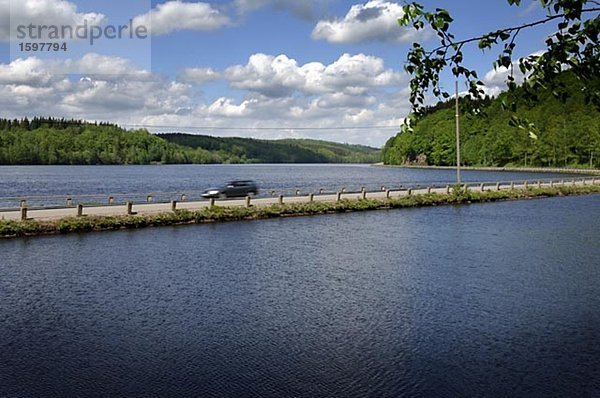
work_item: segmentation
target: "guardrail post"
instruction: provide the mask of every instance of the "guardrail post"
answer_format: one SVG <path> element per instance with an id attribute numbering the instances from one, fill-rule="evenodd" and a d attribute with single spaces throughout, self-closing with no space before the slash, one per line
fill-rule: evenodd
<path id="1" fill-rule="evenodd" d="M 337 192 L 336 202 L 337 200 L 337 202 L 341 201 L 342 192 Z"/>
<path id="2" fill-rule="evenodd" d="M 186 194 L 182 194 L 180 200 L 183 202 L 187 200 L 187 196 Z"/>
<path id="3" fill-rule="evenodd" d="M 432 188 L 430 185 L 427 189 L 427 193 L 430 194 L 431 194 L 432 190 Z"/>
<path id="4" fill-rule="evenodd" d="M 527 191 L 528 187 L 528 181 L 525 181 L 524 183 L 524 187 Z"/>
<path id="5" fill-rule="evenodd" d="M 364 186 L 361 193 L 361 197 L 364 201 L 367 197 L 367 192 L 365 188 L 364 190 Z"/>
<path id="6" fill-rule="evenodd" d="M 469 188 L 468 184 L 465 183 L 464 186 L 464 191 L 467 192 L 468 192 Z"/>
<path id="7" fill-rule="evenodd" d="M 539 190 L 540 189 L 542 188 L 542 184 L 541 181 L 538 181 L 537 185 Z"/>
<path id="8" fill-rule="evenodd" d="M 450 192 L 451 188 L 449 184 L 447 184 L 446 187 L 446 194 L 450 194 Z"/>
<path id="9" fill-rule="evenodd" d="M 574 178 L 572 181 L 572 186 L 576 186 L 576 181 Z"/>
<path id="10" fill-rule="evenodd" d="M 77 217 L 82 217 L 83 215 L 83 206 L 82 204 L 78 204 L 77 207 Z"/>
<path id="11" fill-rule="evenodd" d="M 408 196 L 411 196 L 412 194 L 412 188 L 408 188 L 407 193 Z"/>
<path id="12" fill-rule="evenodd" d="M 500 184 L 499 181 L 496 185 L 496 191 L 500 191 Z"/>
<path id="13" fill-rule="evenodd" d="M 586 180 L 584 179 L 582 179 L 582 183 L 584 187 L 586 184 Z"/>
<path id="14" fill-rule="evenodd" d="M 109 205 L 113 205 L 114 203 L 114 198 L 113 196 L 109 196 L 108 199 L 108 203 Z"/>
<path id="15" fill-rule="evenodd" d="M 20 206 L 19 206 L 20 208 L 27 207 L 27 201 L 25 199 L 21 199 L 23 200 L 20 200 Z"/>
<path id="16" fill-rule="evenodd" d="M 20 210 L 20 217 L 21 221 L 26 221 L 27 219 L 27 211 L 28 211 L 27 207 L 21 207 Z"/>
<path id="17" fill-rule="evenodd" d="M 245 207 L 247 208 L 251 207 L 251 198 L 250 196 L 246 196 L 245 201 Z"/>
<path id="18" fill-rule="evenodd" d="M 309 201 L 312 202 L 314 201 L 314 195 L 312 192 L 309 196 Z"/>
<path id="19" fill-rule="evenodd" d="M 152 203 L 154 198 L 153 197 L 152 195 L 147 195 L 147 203 Z"/>
<path id="20" fill-rule="evenodd" d="M 481 192 L 485 191 L 485 184 L 482 183 L 480 186 L 480 188 Z"/>
<path id="21" fill-rule="evenodd" d="M 133 208 L 133 203 L 130 201 L 129 200 L 126 204 L 126 211 L 127 215 L 132 215 L 133 213 L 132 206 Z"/>
<path id="22" fill-rule="evenodd" d="M 275 190 L 271 190 L 270 193 L 272 197 L 275 197 L 276 195 L 276 191 Z"/>
<path id="23" fill-rule="evenodd" d="M 553 188 L 554 186 L 554 181 L 552 181 L 554 180 L 550 181 L 550 187 Z"/>
<path id="24" fill-rule="evenodd" d="M 390 196 L 391 192 L 388 188 L 386 191 L 386 199 L 390 199 Z"/>
<path id="25" fill-rule="evenodd" d="M 65 205 L 68 206 L 72 206 L 72 199 L 71 197 L 67 197 L 66 200 Z"/>
<path id="26" fill-rule="evenodd" d="M 511 181 L 510 188 L 511 191 L 515 191 L 514 190 L 515 185 L 513 181 Z"/>
<path id="27" fill-rule="evenodd" d="M 299 189 L 297 189 L 295 194 L 297 195 L 295 196 L 299 196 L 301 192 Z"/>
<path id="28" fill-rule="evenodd" d="M 278 201 L 279 205 L 283 205 L 284 203 L 284 197 L 283 195 L 279 195 L 279 197 Z"/>
<path id="29" fill-rule="evenodd" d="M 177 209 L 177 202 L 176 200 L 172 200 L 171 203 L 171 211 L 175 212 Z"/>

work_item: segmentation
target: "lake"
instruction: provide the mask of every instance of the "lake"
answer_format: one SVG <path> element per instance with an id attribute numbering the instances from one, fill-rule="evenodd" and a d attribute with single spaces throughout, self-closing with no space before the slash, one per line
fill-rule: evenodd
<path id="1" fill-rule="evenodd" d="M 497 396 L 557 397 L 600 396 L 600 195 L 483 204 L 396 210 L 139 230 L 0 241 L 0 397 L 64 397 L 466 397 Z"/>
<path id="2" fill-rule="evenodd" d="M 72 196 L 74 202 L 91 203 L 105 203 L 108 196 L 113 194 L 116 202 L 132 201 L 144 201 L 148 193 L 153 193 L 157 201 L 169 201 L 181 197 L 175 193 L 187 193 L 190 200 L 199 198 L 201 192 L 208 188 L 221 186 L 229 180 L 248 179 L 257 181 L 263 197 L 274 191 L 278 194 L 293 195 L 298 189 L 305 193 L 318 192 L 321 188 L 328 192 L 335 192 L 344 187 L 349 191 L 359 191 L 363 186 L 370 190 L 379 190 L 383 186 L 397 189 L 400 185 L 423 184 L 453 184 L 457 177 L 453 170 L 433 170 L 375 167 L 368 165 L 334 165 L 330 164 L 260 165 L 176 165 L 154 166 L 0 166 L 0 208 L 19 206 L 19 197 L 27 197 L 29 205 L 64 205 L 66 196 Z M 463 180 L 484 182 L 532 180 L 562 177 L 558 174 L 476 171 L 463 171 Z M 573 179 L 573 175 L 561 175 Z M 15 198 L 8 201 L 2 198 Z M 127 196 L 118 194 L 137 194 Z"/>

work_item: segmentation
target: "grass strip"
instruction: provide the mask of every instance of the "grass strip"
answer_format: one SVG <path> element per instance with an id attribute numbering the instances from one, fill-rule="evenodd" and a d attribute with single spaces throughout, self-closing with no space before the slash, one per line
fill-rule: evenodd
<path id="1" fill-rule="evenodd" d="M 552 188 L 533 188 L 526 190 L 510 190 L 477 192 L 458 189 L 450 194 L 427 194 L 407 196 L 385 200 L 371 199 L 345 199 L 338 202 L 318 202 L 249 207 L 225 207 L 217 206 L 196 211 L 178 210 L 174 212 L 146 215 L 87 217 L 72 217 L 51 221 L 42 221 L 34 220 L 20 221 L 0 220 L 0 238 L 9 238 L 18 237 L 130 229 L 171 225 L 196 224 L 246 220 L 253 220 L 282 217 L 303 216 L 373 210 L 461 204 L 573 195 L 578 195 L 600 193 L 600 185 L 589 185 L 585 186 L 560 186 Z"/>

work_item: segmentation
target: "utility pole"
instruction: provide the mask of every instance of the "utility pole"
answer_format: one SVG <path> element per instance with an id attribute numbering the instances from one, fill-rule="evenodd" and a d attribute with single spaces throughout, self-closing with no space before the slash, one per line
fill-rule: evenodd
<path id="1" fill-rule="evenodd" d="M 461 183 L 461 167 L 460 144 L 460 125 L 459 104 L 458 81 L 456 79 L 455 86 L 456 97 L 455 106 L 456 128 L 456 164 L 457 180 L 457 184 L 460 185 Z"/>

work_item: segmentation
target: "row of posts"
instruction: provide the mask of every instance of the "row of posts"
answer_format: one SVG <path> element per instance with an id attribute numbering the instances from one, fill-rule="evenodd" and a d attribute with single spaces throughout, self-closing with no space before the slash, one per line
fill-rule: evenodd
<path id="1" fill-rule="evenodd" d="M 26 200 L 20 200 L 20 217 L 22 221 L 26 220 L 28 211 Z M 132 202 L 126 202 L 126 215 L 134 215 Z M 345 187 L 336 193 L 336 199 L 338 202 L 342 200 L 342 194 L 346 193 Z M 77 204 L 77 217 L 83 217 L 83 204 Z M 364 200 L 367 199 L 367 191 L 365 187 L 361 187 L 360 198 Z M 386 192 L 386 199 L 389 199 L 391 195 L 391 190 L 382 185 L 381 190 Z M 252 198 L 249 196 L 245 198 L 245 207 L 251 207 Z M 172 211 L 176 211 L 178 202 L 174 200 L 170 202 Z M 278 195 L 278 204 L 284 205 L 284 195 Z M 114 197 L 109 195 L 108 200 L 109 205 L 114 205 Z M 73 206 L 72 198 L 68 197 L 66 201 L 67 206 Z M 147 195 L 147 203 L 153 203 L 153 195 Z M 413 188 L 406 188 L 407 195 L 411 196 L 413 192 Z M 495 186 L 496 191 L 501 191 L 501 184 L 499 181 Z M 483 183 L 480 186 L 480 191 L 484 192 L 487 184 Z M 451 186 L 446 184 L 446 194 L 451 193 Z M 210 207 L 215 206 L 215 198 L 210 198 Z M 312 192 L 309 196 L 309 202 L 314 202 L 314 195 Z M 529 181 L 525 181 L 523 185 L 525 189 L 529 189 Z M 514 190 L 516 183 L 510 182 L 510 190 Z M 432 193 L 433 187 L 430 186 L 426 189 L 428 194 Z M 186 201 L 188 196 L 181 194 L 181 201 Z M 541 188 L 543 183 L 537 180 L 537 188 Z M 558 183 L 563 186 L 567 184 L 565 180 L 562 180 Z M 576 186 L 577 180 L 573 179 L 570 185 Z M 555 186 L 554 181 L 549 182 L 550 188 Z M 469 189 L 468 184 L 464 184 L 464 190 Z M 582 185 L 586 185 L 586 180 L 582 179 Z M 597 180 L 594 178 L 591 183 L 596 184 Z M 300 195 L 300 190 L 296 190 L 296 195 Z M 323 194 L 323 189 L 320 189 L 319 194 Z M 403 185 L 399 187 L 403 190 Z"/>

